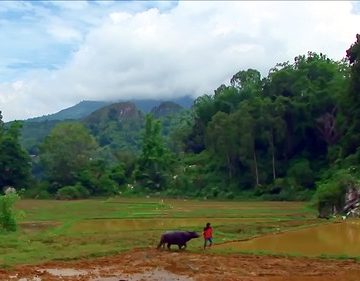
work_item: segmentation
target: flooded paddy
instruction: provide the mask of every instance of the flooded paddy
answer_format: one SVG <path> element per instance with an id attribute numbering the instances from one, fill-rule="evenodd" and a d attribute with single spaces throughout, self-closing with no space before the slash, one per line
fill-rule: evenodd
<path id="1" fill-rule="evenodd" d="M 217 246 L 216 249 L 235 249 L 244 252 L 266 252 L 274 254 L 293 254 L 312 257 L 324 255 L 335 256 L 360 256 L 360 220 L 325 224 L 276 234 L 271 234 L 265 235 L 245 241 L 225 243 Z"/>

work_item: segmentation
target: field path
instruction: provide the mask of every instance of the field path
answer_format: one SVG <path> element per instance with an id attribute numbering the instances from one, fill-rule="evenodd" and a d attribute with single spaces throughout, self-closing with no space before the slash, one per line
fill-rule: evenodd
<path id="1" fill-rule="evenodd" d="M 291 258 L 249 255 L 224 255 L 212 254 L 211 250 L 204 253 L 178 252 L 159 251 L 154 249 L 135 249 L 129 252 L 107 257 L 90 259 L 83 259 L 66 262 L 57 261 L 34 265 L 24 265 L 0 271 L 0 280 L 40 281 L 47 280 L 75 280 L 82 281 L 86 280 L 99 281 L 170 281 L 174 280 L 183 281 L 207 281 L 211 280 L 218 281 L 222 280 L 227 281 L 237 280 L 242 281 L 340 281 L 360 281 L 360 263 L 348 260 L 344 261 L 324 260 L 304 258 Z"/>

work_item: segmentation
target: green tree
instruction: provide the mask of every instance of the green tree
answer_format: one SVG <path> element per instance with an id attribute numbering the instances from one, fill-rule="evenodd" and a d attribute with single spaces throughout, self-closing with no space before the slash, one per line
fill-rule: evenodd
<path id="1" fill-rule="evenodd" d="M 229 115 L 223 112 L 218 112 L 213 116 L 212 121 L 208 124 L 207 128 L 206 139 L 207 148 L 211 151 L 214 156 L 226 165 L 228 172 L 228 176 L 230 180 L 233 175 L 233 170 L 234 160 L 236 156 L 236 144 L 237 138 L 235 130 L 233 130 L 233 126 L 232 121 Z"/>
<path id="2" fill-rule="evenodd" d="M 29 185 L 31 177 L 31 160 L 27 152 L 21 147 L 19 139 L 20 137 L 21 123 L 17 122 L 13 122 L 6 128 L 4 124 L 1 119 L 1 111 L 0 114 L 0 187 L 11 186 L 18 188 L 27 188 Z"/>
<path id="3" fill-rule="evenodd" d="M 263 98 L 261 106 L 259 109 L 260 115 L 259 113 L 258 121 L 260 124 L 260 130 L 259 134 L 263 139 L 267 146 L 268 155 L 270 153 L 272 172 L 272 178 L 274 181 L 277 177 L 277 164 L 278 154 L 277 147 L 283 144 L 285 138 L 286 132 L 286 123 L 283 118 L 284 107 L 281 103 L 277 103 L 277 99 L 273 102 L 267 98 Z"/>
<path id="4" fill-rule="evenodd" d="M 216 113 L 213 97 L 210 95 L 204 95 L 197 98 L 194 103 L 194 119 L 192 128 L 189 133 L 187 138 L 185 147 L 185 151 L 199 153 L 205 149 L 205 139 L 206 129 L 207 123 L 211 121 L 212 116 Z"/>
<path id="5" fill-rule="evenodd" d="M 344 157 L 354 153 L 359 149 L 360 139 L 360 34 L 356 34 L 356 40 L 347 51 L 347 58 L 350 64 L 350 85 L 346 93 L 343 97 L 342 102 L 342 111 L 344 118 L 342 123 L 345 133 L 345 135 L 342 141 L 344 152 Z"/>
<path id="6" fill-rule="evenodd" d="M 155 120 L 151 115 L 146 115 L 145 120 L 145 129 L 142 138 L 142 150 L 138 160 L 137 167 L 135 174 L 136 179 L 144 186 L 152 190 L 163 190 L 166 186 L 171 166 L 171 156 L 169 150 L 165 147 L 161 132 L 161 125 L 159 120 Z"/>
<path id="7" fill-rule="evenodd" d="M 336 119 L 338 98 L 343 93 L 346 88 L 347 79 L 346 68 L 343 62 L 336 62 L 327 58 L 325 55 L 310 52 L 305 56 L 297 56 L 293 64 L 286 63 L 278 65 L 269 72 L 264 88 L 264 95 L 269 97 L 273 100 L 278 99 L 277 103 L 281 102 L 284 106 L 283 118 L 286 122 L 287 133 L 286 134 L 287 144 L 284 151 L 288 159 L 300 152 L 305 150 L 315 157 L 326 154 L 328 145 L 334 145 L 338 141 L 340 132 L 336 123 Z"/>
<path id="8" fill-rule="evenodd" d="M 252 97 L 257 95 L 261 93 L 262 87 L 262 83 L 261 76 L 260 72 L 254 69 L 249 69 L 245 71 L 240 71 L 233 76 L 230 81 L 231 85 L 236 88 L 238 89 L 242 96 L 248 97 Z"/>
<path id="9" fill-rule="evenodd" d="M 256 120 L 252 113 L 253 109 L 252 104 L 247 101 L 240 104 L 238 111 L 233 115 L 234 124 L 236 124 L 235 130 L 238 136 L 238 149 L 239 159 L 243 166 L 248 168 L 252 173 L 254 177 L 254 186 L 260 185 L 259 170 L 256 147 Z"/>
<path id="10" fill-rule="evenodd" d="M 82 170 L 78 172 L 77 178 L 76 178 L 79 183 L 88 190 L 91 195 L 111 195 L 116 193 L 118 190 L 117 180 L 120 178 L 113 178 L 113 174 L 109 168 L 104 160 L 98 159 L 97 160 L 93 160 L 88 163 Z"/>
<path id="11" fill-rule="evenodd" d="M 188 138 L 192 130 L 194 117 L 192 112 L 190 111 L 183 111 L 178 118 L 177 123 L 173 126 L 171 127 L 168 138 L 168 146 L 173 153 L 177 154 L 184 153 L 186 150 Z"/>
<path id="12" fill-rule="evenodd" d="M 98 147 L 96 142 L 85 127 L 81 123 L 65 123 L 59 124 L 54 128 L 41 146 L 40 158 L 49 181 L 52 182 L 52 191 L 55 192 L 59 187 L 70 185 L 75 185 L 79 176 L 80 172 L 87 168 L 92 160 L 95 156 Z"/>

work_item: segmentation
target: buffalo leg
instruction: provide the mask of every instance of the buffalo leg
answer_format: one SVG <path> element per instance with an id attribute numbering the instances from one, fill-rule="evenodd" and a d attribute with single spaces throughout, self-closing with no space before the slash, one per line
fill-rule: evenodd
<path id="1" fill-rule="evenodd" d="M 158 249 L 161 247 L 163 247 L 163 249 L 165 244 L 163 240 L 161 240 L 158 245 L 157 248 Z"/>

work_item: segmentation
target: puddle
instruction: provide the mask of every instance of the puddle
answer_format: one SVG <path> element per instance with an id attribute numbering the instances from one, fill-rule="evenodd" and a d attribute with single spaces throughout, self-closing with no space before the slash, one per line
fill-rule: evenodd
<path id="1" fill-rule="evenodd" d="M 80 232 L 86 232 L 90 233 L 107 231 L 108 232 L 127 231 L 141 230 L 150 229 L 176 229 L 186 227 L 196 230 L 201 229 L 206 221 L 206 219 L 202 218 L 162 218 L 160 219 L 136 219 L 132 220 L 128 219 L 102 219 L 90 220 L 82 221 L 77 223 L 71 227 L 71 231 Z M 247 222 L 267 222 L 270 220 L 259 218 L 260 219 L 246 218 L 212 218 L 211 221 L 213 225 L 244 223 Z"/>
<path id="2" fill-rule="evenodd" d="M 154 269 L 156 270 L 147 271 L 143 273 L 125 274 L 121 274 L 120 276 L 108 277 L 100 277 L 92 279 L 89 280 L 91 281 L 144 281 L 142 280 L 151 281 L 190 281 L 194 280 L 190 277 L 185 276 L 172 273 L 168 271 L 161 269 Z"/>
<path id="3" fill-rule="evenodd" d="M 42 231 L 52 227 L 55 227 L 61 224 L 59 222 L 49 221 L 43 221 L 41 222 L 23 222 L 19 224 L 22 231 L 23 230 L 25 232 L 31 232 Z"/>
<path id="4" fill-rule="evenodd" d="M 72 277 L 77 276 L 89 274 L 88 273 L 86 270 L 78 270 L 70 268 L 65 268 L 59 269 L 53 268 L 55 269 L 44 269 L 43 272 L 46 272 L 54 276 L 61 277 Z"/>
<path id="5" fill-rule="evenodd" d="M 232 242 L 216 246 L 216 248 L 231 249 L 237 249 L 241 251 L 257 251 L 270 252 L 276 254 L 298 254 L 311 257 L 323 255 L 335 255 L 360 256 L 360 221 L 355 220 L 339 223 L 328 224 L 292 231 L 277 234 L 267 235 L 256 238 L 246 241 Z"/>

